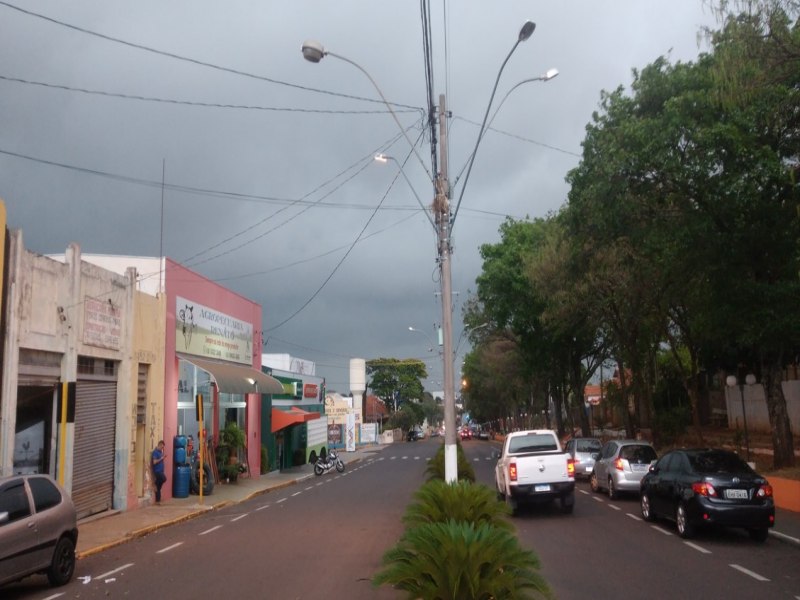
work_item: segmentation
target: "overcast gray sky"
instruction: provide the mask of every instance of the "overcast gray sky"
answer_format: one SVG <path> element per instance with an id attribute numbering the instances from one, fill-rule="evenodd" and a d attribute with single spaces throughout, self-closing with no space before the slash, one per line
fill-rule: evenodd
<path id="1" fill-rule="evenodd" d="M 266 352 L 285 353 L 315 361 L 330 389 L 348 392 L 349 358 L 420 357 L 429 366 L 428 390 L 441 390 L 442 361 L 431 348 L 441 316 L 433 231 L 396 164 L 375 164 L 371 156 L 382 151 L 404 161 L 411 150 L 367 77 L 354 66 L 330 56 L 317 65 L 303 60 L 300 46 L 308 38 L 357 63 L 375 79 L 413 141 L 425 133 L 416 149 L 430 172 L 430 138 L 421 124 L 426 95 L 420 3 L 409 1 L 253 1 L 228 3 L 193 0 L 0 2 L 0 196 L 7 204 L 9 227 L 22 229 L 26 248 L 39 253 L 60 253 L 74 240 L 84 252 L 169 257 L 263 305 Z M 543 217 L 566 202 L 565 174 L 577 164 L 586 127 L 603 91 L 630 84 L 632 73 L 665 54 L 673 62 L 694 60 L 703 49 L 699 29 L 716 23 L 702 0 L 430 1 L 434 100 L 444 93 L 449 111 L 449 164 L 455 199 L 462 192 L 460 174 L 472 150 L 498 72 L 526 19 L 537 23 L 533 37 L 518 46 L 500 78 L 495 104 L 517 83 L 558 67 L 558 78 L 519 86 L 507 99 L 481 144 L 453 230 L 454 346 L 462 333 L 461 309 L 480 271 L 479 245 L 499 241 L 498 228 L 505 217 Z M 403 171 L 425 205 L 432 199 L 432 185 L 422 164 L 412 155 Z M 457 361 L 467 349 L 462 340 Z"/>

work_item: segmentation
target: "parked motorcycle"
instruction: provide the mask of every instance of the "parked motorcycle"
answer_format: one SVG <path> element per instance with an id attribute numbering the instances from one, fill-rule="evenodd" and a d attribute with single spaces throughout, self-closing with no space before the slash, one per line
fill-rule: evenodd
<path id="1" fill-rule="evenodd" d="M 314 464 L 314 469 L 315 475 L 319 476 L 335 468 L 339 473 L 344 472 L 345 466 L 342 460 L 338 456 L 335 450 L 332 449 L 326 453 L 324 460 L 321 455 Z"/>

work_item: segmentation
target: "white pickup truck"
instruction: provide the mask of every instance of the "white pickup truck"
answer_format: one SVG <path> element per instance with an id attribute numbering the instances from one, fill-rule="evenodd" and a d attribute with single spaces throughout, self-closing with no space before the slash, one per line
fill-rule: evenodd
<path id="1" fill-rule="evenodd" d="M 528 430 L 510 433 L 506 437 L 495 468 L 495 477 L 498 497 L 505 500 L 514 513 L 521 504 L 559 500 L 563 513 L 572 513 L 574 506 L 575 468 L 573 460 L 569 454 L 563 451 L 557 436 L 553 430 Z"/>

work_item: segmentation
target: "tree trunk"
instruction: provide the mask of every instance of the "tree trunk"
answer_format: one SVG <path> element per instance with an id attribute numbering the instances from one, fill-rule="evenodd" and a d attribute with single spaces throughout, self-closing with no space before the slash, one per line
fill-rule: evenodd
<path id="1" fill-rule="evenodd" d="M 629 393 L 627 380 L 625 370 L 625 365 L 622 359 L 618 357 L 617 361 L 619 372 L 623 416 L 626 432 L 626 436 L 630 439 L 635 437 L 634 425 L 629 405 L 628 395 Z"/>
<path id="2" fill-rule="evenodd" d="M 782 369 L 776 364 L 770 362 L 762 365 L 763 382 L 765 386 L 766 398 L 773 444 L 773 467 L 777 469 L 786 468 L 795 466 L 795 462 L 793 439 L 786 401 L 782 388 Z"/>

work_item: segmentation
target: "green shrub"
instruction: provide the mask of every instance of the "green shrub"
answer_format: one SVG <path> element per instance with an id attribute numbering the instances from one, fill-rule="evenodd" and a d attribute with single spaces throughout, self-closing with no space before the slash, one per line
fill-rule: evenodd
<path id="1" fill-rule="evenodd" d="M 426 471 L 429 476 L 429 481 L 434 479 L 445 480 L 445 467 L 444 444 L 442 444 L 434 457 L 430 460 Z M 460 443 L 457 442 L 457 480 L 467 480 L 471 482 L 475 482 L 475 475 L 474 470 L 467 458 Z"/>
<path id="2" fill-rule="evenodd" d="M 450 520 L 475 524 L 485 523 L 507 530 L 513 530 L 513 526 L 507 518 L 511 511 L 506 504 L 497 500 L 496 492 L 484 485 L 462 480 L 450 484 L 438 479 L 432 479 L 420 488 L 415 494 L 415 501 L 407 507 L 403 520 L 407 528 L 413 528 L 427 523 L 446 522 Z"/>
<path id="3" fill-rule="evenodd" d="M 373 586 L 388 584 L 407 593 L 409 599 L 431 600 L 449 598 L 468 600 L 550 598 L 552 594 L 547 584 L 538 572 L 540 566 L 537 555 L 521 548 L 515 535 L 509 531 L 483 523 L 477 525 L 451 520 L 444 523 L 428 523 L 408 530 L 398 544 L 385 553 L 383 560 L 384 567 L 373 579 Z"/>

